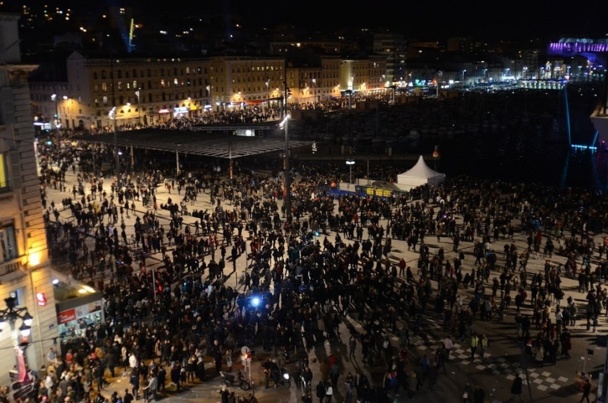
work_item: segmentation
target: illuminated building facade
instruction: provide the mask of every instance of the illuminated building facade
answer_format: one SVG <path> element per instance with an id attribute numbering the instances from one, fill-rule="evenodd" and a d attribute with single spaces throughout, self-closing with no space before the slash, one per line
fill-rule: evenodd
<path id="1" fill-rule="evenodd" d="M 321 57 L 319 67 L 286 66 L 285 58 L 270 57 L 216 56 L 203 59 L 156 58 L 90 59 L 75 51 L 67 60 L 67 83 L 31 82 L 34 115 L 39 119 L 53 120 L 52 116 L 57 115 L 62 128 L 108 129 L 113 126 L 108 114 L 115 106 L 118 126 L 132 126 L 163 123 L 180 116 L 194 117 L 211 110 L 225 110 L 250 106 L 271 107 L 284 96 L 286 82 L 290 92 L 288 103 L 310 103 L 333 97 L 339 97 L 341 92 L 348 89 L 355 91 L 386 90 L 386 59 L 381 56 L 372 56 L 355 60 L 343 60 L 336 56 Z"/>
<path id="2" fill-rule="evenodd" d="M 30 368 L 38 370 L 45 362 L 45 353 L 57 340 L 57 323 L 43 212 L 40 196 L 40 188 L 35 159 L 35 149 L 28 82 L 28 75 L 38 66 L 21 64 L 17 23 L 20 15 L 0 14 L 0 36 L 3 42 L 2 64 L 0 68 L 0 262 L 0 322 L 5 318 L 5 325 L 0 334 L 0 346 L 4 359 L 0 361 L 0 385 L 9 384 L 9 373 L 16 365 L 15 354 L 22 352 Z M 23 332 L 25 311 L 33 318 L 27 333 Z"/>

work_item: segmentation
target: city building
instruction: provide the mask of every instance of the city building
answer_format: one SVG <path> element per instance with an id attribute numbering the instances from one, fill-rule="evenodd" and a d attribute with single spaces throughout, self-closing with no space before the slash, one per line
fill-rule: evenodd
<path id="1" fill-rule="evenodd" d="M 370 56 L 357 59 L 342 60 L 337 56 L 322 56 L 317 67 L 291 65 L 287 67 L 285 58 L 244 56 L 214 56 L 198 59 L 162 58 L 123 58 L 111 59 L 89 58 L 75 51 L 66 59 L 67 82 L 31 82 L 35 123 L 47 127 L 99 129 L 109 129 L 113 127 L 112 119 L 116 117 L 118 126 L 135 126 L 139 124 L 159 124 L 180 116 L 196 117 L 210 110 L 226 110 L 251 106 L 273 107 L 273 103 L 281 104 L 285 93 L 285 82 L 289 92 L 287 103 L 301 104 L 321 101 L 330 97 L 339 97 L 344 90 L 363 91 L 386 90 L 386 59 L 382 56 Z"/>
<path id="2" fill-rule="evenodd" d="M 404 81 L 406 60 L 407 44 L 402 34 L 388 33 L 375 33 L 373 39 L 373 49 L 375 54 L 384 56 L 386 59 L 386 73 L 385 81 L 391 85 L 399 81 Z"/>
<path id="3" fill-rule="evenodd" d="M 342 59 L 340 69 L 340 87 L 341 91 L 347 91 L 361 92 L 377 90 L 386 90 L 387 85 L 386 80 L 386 59 L 382 56 L 369 56 L 364 58 L 350 59 Z"/>
<path id="4" fill-rule="evenodd" d="M 57 342 L 57 318 L 47 244 L 45 224 L 40 195 L 40 186 L 36 166 L 34 137 L 28 83 L 28 76 L 38 66 L 22 64 L 17 26 L 20 16 L 16 14 L 0 14 L 1 59 L 0 74 L 0 247 L 2 253 L 0 264 L 0 298 L 5 301 L 0 303 L 0 348 L 4 353 L 4 359 L 0 361 L 0 385 L 6 385 L 10 383 L 9 373 L 19 376 L 15 371 L 18 363 L 26 363 L 31 369 L 38 370 L 45 362 L 46 351 Z"/>
<path id="5" fill-rule="evenodd" d="M 285 80 L 285 62 L 283 58 L 263 58 L 239 56 L 217 56 L 210 58 L 211 67 L 210 74 L 211 90 L 213 94 L 212 104 L 216 110 L 247 105 L 259 105 L 267 103 L 268 99 L 283 97 L 283 84 Z"/>

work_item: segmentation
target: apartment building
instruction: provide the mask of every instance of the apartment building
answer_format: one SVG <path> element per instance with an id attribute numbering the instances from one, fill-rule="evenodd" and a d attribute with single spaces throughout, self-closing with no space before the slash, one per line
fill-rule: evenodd
<path id="1" fill-rule="evenodd" d="M 375 33 L 373 39 L 373 49 L 375 54 L 383 56 L 386 60 L 386 69 L 384 81 L 389 85 L 393 85 L 396 82 L 404 80 L 406 61 L 407 43 L 402 34 L 388 33 Z"/>
<path id="2" fill-rule="evenodd" d="M 275 103 L 281 106 L 286 82 L 290 92 L 287 103 L 313 103 L 332 97 L 339 97 L 341 92 L 348 89 L 367 91 L 385 88 L 386 72 L 386 60 L 381 56 L 372 56 L 355 60 L 343 60 L 336 56 L 321 57 L 319 67 L 286 66 L 285 58 L 237 56 L 213 56 L 202 59 L 150 58 L 101 59 L 88 58 L 75 51 L 67 60 L 67 82 L 32 82 L 32 102 L 36 119 L 51 122 L 50 127 L 97 129 L 111 129 L 115 117 L 119 126 L 132 126 L 161 123 L 180 116 L 194 117 L 211 110 L 226 110 L 256 106 L 268 107 Z"/>
<path id="3" fill-rule="evenodd" d="M 0 49 L 4 49 L 0 56 L 3 62 L 0 67 L 0 277 L 0 312 L 0 348 L 4 353 L 4 359 L 0 361 L 0 385 L 10 384 L 9 373 L 19 362 L 25 362 L 31 369 L 37 369 L 45 363 L 45 354 L 57 339 L 57 320 L 43 211 L 40 195 L 40 185 L 36 168 L 34 134 L 28 82 L 28 76 L 38 66 L 21 64 L 17 24 L 20 15 L 14 14 L 0 14 Z"/>
<path id="4" fill-rule="evenodd" d="M 354 59 L 345 59 L 341 60 L 340 71 L 340 80 L 339 84 L 342 91 L 348 90 L 357 92 L 378 91 L 385 91 L 387 86 L 386 77 L 386 59 L 382 56 L 370 56 L 366 58 Z"/>

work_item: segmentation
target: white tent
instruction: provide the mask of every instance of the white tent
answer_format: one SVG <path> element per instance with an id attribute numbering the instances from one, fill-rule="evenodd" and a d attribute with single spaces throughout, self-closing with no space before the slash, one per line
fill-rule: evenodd
<path id="1" fill-rule="evenodd" d="M 416 164 L 410 169 L 403 173 L 397 175 L 397 186 L 404 190 L 409 190 L 413 188 L 427 184 L 435 186 L 441 183 L 445 180 L 446 175 L 430 168 L 426 163 L 422 155 L 421 154 Z"/>

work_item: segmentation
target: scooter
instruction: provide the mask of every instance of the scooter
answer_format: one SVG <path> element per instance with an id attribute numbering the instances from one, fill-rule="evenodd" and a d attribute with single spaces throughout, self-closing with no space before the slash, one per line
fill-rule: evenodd
<path id="1" fill-rule="evenodd" d="M 232 374 L 222 371 L 220 371 L 220 374 L 223 379 L 226 386 L 237 386 L 246 391 L 251 389 L 251 385 L 245 378 L 239 370 L 236 375 Z"/>

